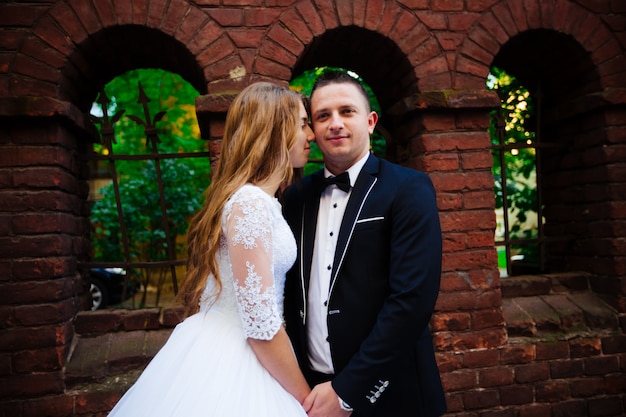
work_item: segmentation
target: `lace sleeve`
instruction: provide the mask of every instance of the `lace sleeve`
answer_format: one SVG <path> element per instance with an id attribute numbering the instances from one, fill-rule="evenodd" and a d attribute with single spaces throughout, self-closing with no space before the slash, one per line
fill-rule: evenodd
<path id="1" fill-rule="evenodd" d="M 273 338 L 282 324 L 282 318 L 277 303 L 273 272 L 272 227 L 272 218 L 266 201 L 259 197 L 247 195 L 243 198 L 237 199 L 233 204 L 226 223 L 226 232 L 238 308 L 246 336 L 250 338 L 268 340 Z"/>

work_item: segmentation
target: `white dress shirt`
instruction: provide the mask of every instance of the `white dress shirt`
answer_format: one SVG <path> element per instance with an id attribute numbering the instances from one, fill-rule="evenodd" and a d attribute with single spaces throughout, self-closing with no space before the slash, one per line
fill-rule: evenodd
<path id="1" fill-rule="evenodd" d="M 321 194 L 316 228 L 315 243 L 312 262 L 307 303 L 308 316 L 307 325 L 307 334 L 311 369 L 321 373 L 334 374 L 334 368 L 331 357 L 327 323 L 328 305 L 331 277 L 338 235 L 348 200 L 357 178 L 369 155 L 369 153 L 347 170 L 349 172 L 351 189 L 347 193 L 341 190 L 335 185 L 328 186 Z M 333 175 L 324 167 L 325 178 Z"/>

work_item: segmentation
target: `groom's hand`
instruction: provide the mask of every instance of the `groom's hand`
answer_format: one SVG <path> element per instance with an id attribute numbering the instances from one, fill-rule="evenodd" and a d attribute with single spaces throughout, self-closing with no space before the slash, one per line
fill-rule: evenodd
<path id="1" fill-rule="evenodd" d="M 309 417 L 347 417 L 351 415 L 351 412 L 342 410 L 339 405 L 339 401 L 337 393 L 334 390 L 330 381 L 315 386 L 311 392 L 303 402 L 303 408 L 306 410 Z"/>

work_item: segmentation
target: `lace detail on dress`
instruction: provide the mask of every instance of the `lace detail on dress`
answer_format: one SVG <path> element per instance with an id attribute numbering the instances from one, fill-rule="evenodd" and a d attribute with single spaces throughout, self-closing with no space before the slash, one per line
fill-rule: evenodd
<path id="1" fill-rule="evenodd" d="M 261 282 L 262 278 L 255 271 L 255 266 L 246 261 L 246 265 L 248 273 L 244 287 L 237 285 L 235 290 L 238 301 L 238 305 L 243 323 L 247 336 L 259 339 L 271 339 L 278 330 L 282 323 L 281 317 L 276 315 L 276 295 L 274 285 L 264 288 Z"/>
<path id="2" fill-rule="evenodd" d="M 216 298 L 215 278 L 209 276 L 200 304 L 201 311 L 214 308 L 219 310 L 240 324 L 246 337 L 269 340 L 276 334 L 283 322 L 283 298 L 285 275 L 296 259 L 296 243 L 289 227 L 283 217 L 281 207 L 277 200 L 255 186 L 248 184 L 240 188 L 225 205 L 222 221 L 222 235 L 217 260 L 222 285 L 220 295 Z"/>
<path id="3" fill-rule="evenodd" d="M 244 216 L 235 216 L 236 224 L 234 228 L 235 234 L 232 239 L 233 245 L 242 244 L 247 249 L 251 249 L 257 246 L 256 239 L 260 239 L 266 251 L 269 251 L 271 246 L 269 238 L 270 234 L 271 219 L 266 204 L 263 200 L 244 200 L 239 202 L 239 207 Z"/>

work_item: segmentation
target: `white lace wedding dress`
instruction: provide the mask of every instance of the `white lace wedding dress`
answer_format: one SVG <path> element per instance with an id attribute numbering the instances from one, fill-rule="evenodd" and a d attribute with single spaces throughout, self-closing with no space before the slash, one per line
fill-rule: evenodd
<path id="1" fill-rule="evenodd" d="M 167 342 L 149 364 L 137 381 L 119 401 L 108 416 L 123 417 L 149 416 L 154 417 L 307 417 L 301 405 L 278 383 L 260 363 L 245 338 L 271 339 L 283 324 L 283 294 L 285 275 L 296 259 L 296 244 L 290 229 L 282 216 L 280 203 L 257 187 L 248 184 L 239 189 L 227 203 L 222 216 L 222 237 L 218 257 L 222 290 L 216 300 L 214 281 L 210 277 L 200 303 L 200 311 L 178 325 Z"/>

